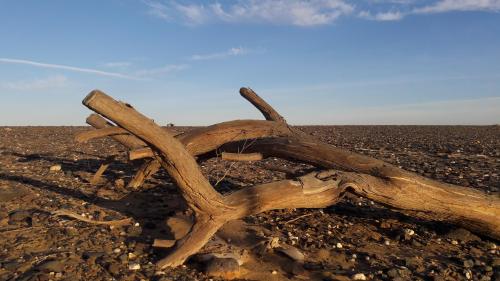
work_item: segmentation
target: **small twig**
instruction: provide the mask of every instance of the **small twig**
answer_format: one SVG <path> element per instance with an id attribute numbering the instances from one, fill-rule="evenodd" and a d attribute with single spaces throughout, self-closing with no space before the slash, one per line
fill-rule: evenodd
<path id="1" fill-rule="evenodd" d="M 284 224 L 288 224 L 298 220 L 305 217 L 313 215 L 313 213 L 310 213 L 302 215 L 290 220 L 285 222 Z"/>
<path id="2" fill-rule="evenodd" d="M 119 220 L 103 221 L 93 220 L 77 214 L 66 210 L 57 210 L 59 211 L 54 211 L 51 213 L 57 216 L 66 216 L 82 221 L 93 224 L 109 225 L 114 226 L 120 226 L 129 224 L 133 223 L 132 218 L 128 218 Z"/>
<path id="3" fill-rule="evenodd" d="M 19 228 L 12 229 L 0 230 L 0 234 L 12 233 L 25 231 L 30 230 L 30 231 L 36 229 L 40 229 L 44 227 L 38 226 L 34 226 L 36 227 Z"/>
<path id="4" fill-rule="evenodd" d="M 229 168 L 225 170 L 224 174 L 219 180 L 218 179 L 214 185 L 215 188 L 221 181 L 225 179 L 229 172 L 235 164 L 237 162 L 232 162 L 229 167 Z M 255 142 L 255 138 L 247 147 L 246 145 L 247 139 L 245 139 L 243 145 L 243 147 L 241 151 L 239 151 L 239 148 L 237 154 L 241 154 Z M 243 133 L 242 131 L 240 134 Z"/>

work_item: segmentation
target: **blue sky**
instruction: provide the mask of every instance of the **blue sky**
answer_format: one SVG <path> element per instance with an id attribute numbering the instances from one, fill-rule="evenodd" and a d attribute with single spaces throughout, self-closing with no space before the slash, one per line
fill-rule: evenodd
<path id="1" fill-rule="evenodd" d="M 118 99 L 126 101 L 161 124 L 204 125 L 233 119 L 262 118 L 255 109 L 238 95 L 238 88 L 249 86 L 271 103 L 291 124 L 500 124 L 500 0 L 362 0 L 309 0 L 187 1 L 154 0 L 62 1 L 0 1 L 0 125 L 82 125 L 89 112 L 80 102 L 90 90 L 97 88 Z"/>

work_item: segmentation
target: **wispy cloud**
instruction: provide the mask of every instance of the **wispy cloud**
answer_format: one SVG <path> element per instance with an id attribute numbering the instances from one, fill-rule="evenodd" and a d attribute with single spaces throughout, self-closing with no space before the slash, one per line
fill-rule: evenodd
<path id="1" fill-rule="evenodd" d="M 204 6 L 194 4 L 182 5 L 174 2 L 173 6 L 174 6 L 177 11 L 181 13 L 181 14 L 187 21 L 187 23 L 192 24 L 200 24 L 208 20 L 209 14 Z"/>
<path id="2" fill-rule="evenodd" d="M 242 23 L 266 23 L 284 25 L 307 26 L 314 26 L 330 24 L 343 16 L 356 15 L 360 18 L 377 21 L 395 21 L 400 20 L 409 15 L 440 13 L 456 11 L 471 11 L 500 12 L 500 0 L 432 0 L 428 1 L 410 0 L 367 0 L 363 1 L 345 0 L 242 0 L 223 2 L 212 0 L 200 4 L 192 1 L 178 1 L 144 0 L 150 15 L 169 21 L 176 21 L 191 25 L 196 25 L 213 22 Z"/>
<path id="3" fill-rule="evenodd" d="M 430 5 L 419 8 L 414 9 L 414 13 L 440 13 L 454 11 L 483 11 L 500 12 L 500 0 L 441 0 Z"/>
<path id="4" fill-rule="evenodd" d="M 96 75 L 112 77 L 126 79 L 137 79 L 137 77 L 130 76 L 122 73 L 110 72 L 94 69 L 77 67 L 73 66 L 55 64 L 45 63 L 28 60 L 19 59 L 5 58 L 0 58 L 0 63 L 5 63 L 18 64 L 29 65 L 37 67 L 46 68 L 65 70 L 69 71 L 85 73 L 94 74 Z"/>
<path id="5" fill-rule="evenodd" d="M 254 0 L 244 2 L 240 1 L 225 8 L 219 3 L 212 4 L 211 7 L 214 12 L 220 19 L 231 22 L 239 22 L 243 21 L 250 22 L 266 22 L 280 24 L 288 24 L 300 26 L 307 26 L 322 25 L 331 23 L 341 16 L 349 14 L 354 11 L 354 6 L 341 0 L 313 0 L 309 1 L 301 0 Z"/>
<path id="6" fill-rule="evenodd" d="M 148 14 L 167 20 L 180 20 L 188 24 L 198 24 L 211 21 L 238 22 L 268 23 L 289 25 L 306 26 L 322 25 L 331 23 L 341 16 L 349 14 L 354 11 L 354 6 L 342 0 L 251 0 L 247 1 L 237 1 L 224 5 L 217 1 L 212 1 L 205 4 L 198 4 L 192 3 L 184 4 L 174 1 L 164 2 L 154 1 L 147 1 L 145 2 L 149 9 Z"/>
<path id="7" fill-rule="evenodd" d="M 171 19 L 171 18 L 168 13 L 169 9 L 169 7 L 164 4 L 160 2 L 155 1 L 143 0 L 143 3 L 148 6 L 148 14 L 152 15 L 152 16 L 167 20 Z"/>
<path id="8" fill-rule="evenodd" d="M 243 55 L 249 53 L 249 50 L 242 47 L 237 47 L 235 48 L 231 48 L 228 50 L 224 52 L 215 53 L 207 54 L 196 54 L 191 56 L 189 60 L 205 60 L 220 59 L 233 56 L 238 56 Z"/>
<path id="9" fill-rule="evenodd" d="M 56 64 L 44 63 L 28 60 L 17 59 L 7 58 L 0 58 L 0 63 L 20 64 L 33 66 L 43 68 L 57 69 L 62 70 L 92 74 L 102 76 L 112 77 L 124 79 L 135 80 L 142 80 L 150 78 L 153 76 L 172 72 L 182 70 L 188 68 L 188 64 L 169 64 L 161 67 L 155 68 L 143 69 L 128 73 L 122 73 L 105 71 L 94 69 L 63 65 Z M 108 67 L 124 67 L 131 64 L 124 62 L 110 62 L 112 63 L 103 64 Z"/>
<path id="10" fill-rule="evenodd" d="M 409 15 L 428 14 L 432 14 L 452 12 L 460 11 L 463 12 L 471 11 L 494 12 L 500 12 L 500 0 L 439 0 L 424 6 L 415 6 L 413 1 L 397 3 L 406 6 L 406 10 L 392 10 L 385 12 L 380 12 L 373 14 L 369 11 L 364 10 L 359 13 L 359 17 L 372 20 L 385 21 L 392 21 L 399 20 Z"/>
<path id="11" fill-rule="evenodd" d="M 3 88 L 9 90 L 24 91 L 28 91 L 52 89 L 65 87 L 68 83 L 68 79 L 62 75 L 56 75 L 40 79 L 28 80 L 16 81 L 4 82 L 0 82 L 0 88 Z"/>

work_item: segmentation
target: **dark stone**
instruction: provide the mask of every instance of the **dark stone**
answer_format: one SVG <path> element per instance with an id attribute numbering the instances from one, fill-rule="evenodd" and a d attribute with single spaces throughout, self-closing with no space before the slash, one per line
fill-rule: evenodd
<path id="1" fill-rule="evenodd" d="M 7 270 L 10 271 L 14 272 L 20 267 L 20 263 L 15 261 L 10 261 L 12 262 L 7 262 L 2 264 L 2 267 Z"/>
<path id="2" fill-rule="evenodd" d="M 233 278 L 239 275 L 240 267 L 236 259 L 230 258 L 214 258 L 210 260 L 206 263 L 205 273 L 210 276 L 213 276 L 225 278 Z"/>
<path id="3" fill-rule="evenodd" d="M 27 223 L 29 226 L 32 223 L 31 212 L 26 210 L 17 210 L 19 211 L 14 211 L 9 214 L 9 224 Z"/>
<path id="4" fill-rule="evenodd" d="M 120 268 L 118 264 L 114 263 L 110 263 L 107 267 L 108 272 L 113 275 L 118 275 L 120 272 Z"/>
<path id="5" fill-rule="evenodd" d="M 7 186 L 0 186 L 0 202 L 6 202 L 22 197 L 32 192 L 28 189 L 20 186 L 15 187 Z"/>
<path id="6" fill-rule="evenodd" d="M 37 267 L 38 270 L 46 272 L 60 272 L 64 271 L 66 260 L 50 260 L 43 263 L 38 266 Z"/>
<path id="7" fill-rule="evenodd" d="M 469 259 L 467 261 L 466 259 L 463 263 L 463 266 L 466 268 L 472 268 L 474 265 L 474 261 Z"/>
<path id="8" fill-rule="evenodd" d="M 469 231 L 465 229 L 461 228 L 451 230 L 444 236 L 446 237 L 453 240 L 459 240 L 463 242 L 476 241 L 481 241 L 481 239 L 477 236 L 473 234 Z"/>
<path id="9" fill-rule="evenodd" d="M 400 276 L 398 270 L 396 269 L 389 269 L 391 270 L 387 271 L 387 275 L 392 278 L 395 278 Z"/>
<path id="10" fill-rule="evenodd" d="M 84 252 L 82 255 L 82 257 L 83 259 L 88 261 L 89 263 L 94 264 L 97 258 L 102 257 L 104 254 L 104 252 Z"/>

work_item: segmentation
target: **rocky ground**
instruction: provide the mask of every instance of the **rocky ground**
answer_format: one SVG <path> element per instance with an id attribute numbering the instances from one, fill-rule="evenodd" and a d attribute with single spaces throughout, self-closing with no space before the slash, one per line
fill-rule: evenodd
<path id="1" fill-rule="evenodd" d="M 498 242 L 446 224 L 414 219 L 362 198 L 348 196 L 335 206 L 319 210 L 283 210 L 268 212 L 226 225 L 201 252 L 182 267 L 161 272 L 155 270 L 154 263 L 169 251 L 152 247 L 154 238 L 171 239 L 178 237 L 187 213 L 175 187 L 165 173 L 158 174 L 139 191 L 125 187 L 139 164 L 126 162 L 124 148 L 108 139 L 79 144 L 73 142 L 73 136 L 87 127 L 0 127 L 0 280 L 219 280 L 225 278 L 251 280 L 500 280 L 500 251 Z M 310 126 L 301 128 L 326 142 L 387 161 L 408 170 L 439 180 L 482 190 L 500 197 L 500 126 Z M 268 159 L 251 163 L 230 162 L 219 159 L 210 159 L 200 164 L 207 177 L 222 192 L 228 192 L 245 186 L 277 180 L 310 171 L 311 166 L 275 159 Z M 86 222 L 55 213 L 63 209 L 92 220 L 104 221 L 132 218 L 133 224 L 113 227 Z M 105 174 L 105 179 L 98 187 L 89 183 L 92 174 L 107 157 L 117 155 L 116 160 Z M 176 220 L 165 221 L 168 216 L 175 216 Z"/>

